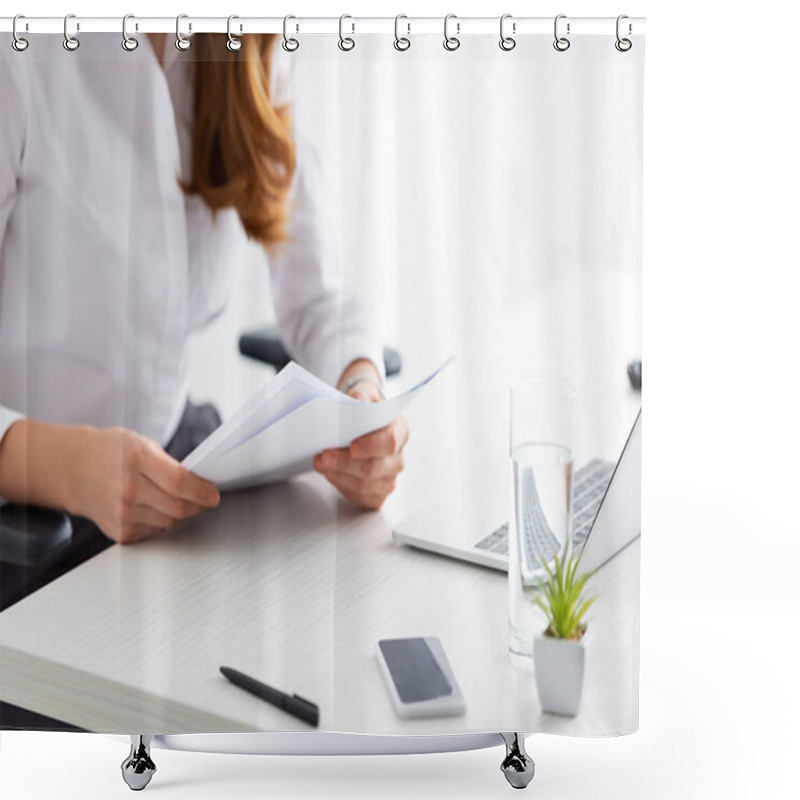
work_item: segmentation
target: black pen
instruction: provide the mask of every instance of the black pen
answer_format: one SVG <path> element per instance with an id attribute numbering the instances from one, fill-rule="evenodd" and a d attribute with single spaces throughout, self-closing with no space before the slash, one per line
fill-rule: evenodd
<path id="1" fill-rule="evenodd" d="M 319 720 L 319 709 L 316 704 L 295 694 L 291 696 L 258 681 L 234 669 L 222 666 L 219 671 L 235 685 L 317 728 Z"/>

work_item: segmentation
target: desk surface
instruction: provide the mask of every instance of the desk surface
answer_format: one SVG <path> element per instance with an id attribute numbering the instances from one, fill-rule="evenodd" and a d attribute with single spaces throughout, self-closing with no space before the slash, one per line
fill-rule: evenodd
<path id="1" fill-rule="evenodd" d="M 635 417 L 641 398 L 630 391 L 625 373 L 635 322 L 615 323 L 596 350 L 578 345 L 576 313 L 585 335 L 608 328 L 603 316 L 585 314 L 599 296 L 612 295 L 603 308 L 635 308 L 636 287 L 605 272 L 594 276 L 567 276 L 560 296 L 571 299 L 561 315 L 546 311 L 552 299 L 546 291 L 537 292 L 538 314 L 522 307 L 506 320 L 502 341 L 521 339 L 556 344 L 524 350 L 518 358 L 495 350 L 493 357 L 466 359 L 442 376 L 434 392 L 424 394 L 406 411 L 412 433 L 400 486 L 379 514 L 360 512 L 347 503 L 317 474 L 279 485 L 226 495 L 217 509 L 183 523 L 154 540 L 127 547 L 114 546 L 0 614 L 0 699 L 97 732 L 170 733 L 308 729 L 304 724 L 228 683 L 217 671 L 224 664 L 319 703 L 321 729 L 399 735 L 516 730 L 604 735 L 630 731 L 636 725 L 638 702 L 639 540 L 630 545 L 591 578 L 598 599 L 590 611 L 584 696 L 578 717 L 568 719 L 540 712 L 533 674 L 512 667 L 507 652 L 507 577 L 502 573 L 393 544 L 390 527 L 447 489 L 481 490 L 467 484 L 474 466 L 507 457 L 508 377 L 524 372 L 552 372 L 562 358 L 564 374 L 580 376 L 576 428 L 576 463 L 593 454 L 616 459 Z M 375 656 L 378 639 L 405 636 L 439 636 L 468 703 L 465 717 L 405 721 L 395 714 Z M 465 347 L 489 347 L 467 330 Z M 563 331 L 550 330 L 549 323 L 564 316 Z"/>
<path id="2" fill-rule="evenodd" d="M 283 689 L 313 699 L 321 708 L 321 729 L 403 735 L 518 729 L 600 734 L 627 731 L 637 714 L 638 614 L 631 612 L 638 600 L 639 541 L 634 542 L 593 577 L 599 597 L 593 609 L 583 704 L 578 716 L 571 720 L 540 712 L 532 674 L 513 668 L 507 655 L 507 582 L 504 574 L 393 544 L 388 514 L 362 513 L 349 506 L 318 476 L 310 475 L 286 484 L 227 495 L 218 509 L 176 527 L 158 539 L 128 547 L 113 547 L 0 614 L 1 699 L 100 732 L 209 732 L 307 729 L 304 724 L 232 686 L 217 672 L 220 665 L 232 666 Z M 404 721 L 395 715 L 374 654 L 380 637 L 439 635 L 468 702 L 465 717 Z"/>

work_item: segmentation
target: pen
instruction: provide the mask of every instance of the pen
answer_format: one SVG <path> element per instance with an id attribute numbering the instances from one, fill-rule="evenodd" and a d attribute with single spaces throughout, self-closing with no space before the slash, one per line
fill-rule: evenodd
<path id="1" fill-rule="evenodd" d="M 291 696 L 281 691 L 260 682 L 234 669 L 222 666 L 219 671 L 235 685 L 317 728 L 319 720 L 319 709 L 316 704 L 295 694 Z"/>

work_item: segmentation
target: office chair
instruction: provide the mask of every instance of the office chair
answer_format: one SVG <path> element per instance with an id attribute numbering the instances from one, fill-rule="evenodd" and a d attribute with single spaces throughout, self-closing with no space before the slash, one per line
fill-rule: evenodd
<path id="1" fill-rule="evenodd" d="M 290 357 L 280 339 L 274 326 L 269 326 L 264 328 L 244 333 L 239 340 L 239 349 L 242 354 L 272 366 L 278 371 L 290 362 Z M 385 370 L 387 378 L 399 374 L 402 366 L 402 359 L 398 351 L 387 346 L 383 352 Z"/>

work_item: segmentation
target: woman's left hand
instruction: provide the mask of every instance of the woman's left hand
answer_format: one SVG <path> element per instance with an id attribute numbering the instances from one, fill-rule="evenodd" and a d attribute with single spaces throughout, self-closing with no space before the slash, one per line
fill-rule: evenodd
<path id="1" fill-rule="evenodd" d="M 387 426 L 377 431 L 365 435 L 353 441 L 349 448 L 330 449 L 316 455 L 314 459 L 314 469 L 324 475 L 346 498 L 365 508 L 378 510 L 396 486 L 397 475 L 403 470 L 403 449 L 409 437 L 409 428 L 404 418 L 400 416 Z M 366 380 L 354 385 L 348 394 L 357 399 L 367 402 L 379 402 L 383 399 L 377 387 Z"/>

